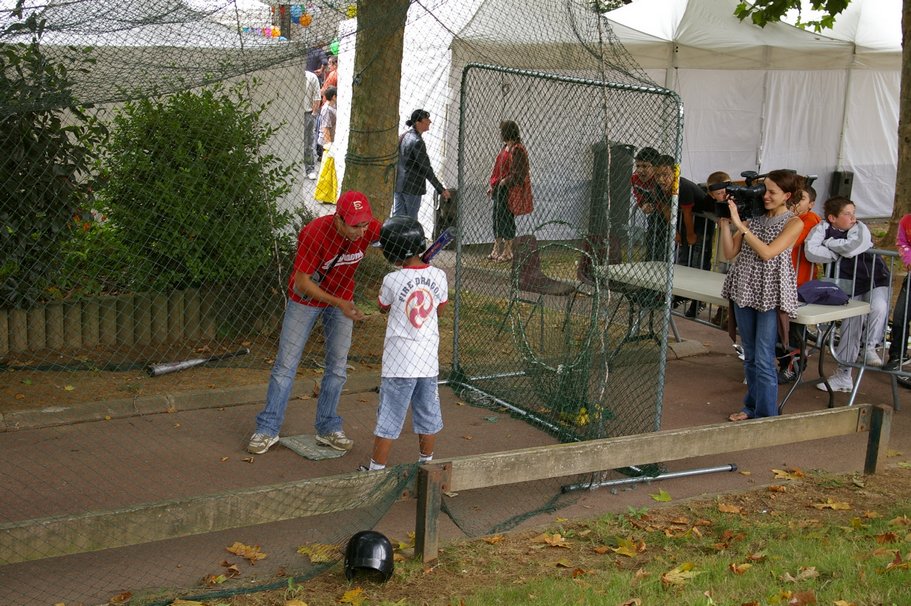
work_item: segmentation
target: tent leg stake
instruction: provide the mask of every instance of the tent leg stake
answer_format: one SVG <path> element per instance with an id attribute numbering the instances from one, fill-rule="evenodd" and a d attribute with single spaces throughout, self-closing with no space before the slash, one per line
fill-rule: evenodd
<path id="1" fill-rule="evenodd" d="M 564 493 L 580 490 L 594 490 L 599 488 L 640 483 L 658 480 L 672 479 L 725 471 L 732 472 L 737 470 L 736 464 L 728 464 L 722 466 L 699 468 L 674 472 L 663 473 L 656 476 L 642 476 L 595 482 L 586 482 L 569 485 L 565 485 L 561 488 L 561 492 Z"/>

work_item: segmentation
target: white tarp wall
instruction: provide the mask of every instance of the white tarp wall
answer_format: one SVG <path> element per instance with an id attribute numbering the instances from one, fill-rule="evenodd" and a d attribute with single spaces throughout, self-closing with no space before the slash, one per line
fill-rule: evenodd
<path id="1" fill-rule="evenodd" d="M 685 105 L 685 130 L 681 173 L 698 182 L 717 169 L 735 175 L 744 170 L 764 171 L 784 167 L 819 176 L 816 187 L 822 200 L 827 197 L 833 170 L 854 172 L 853 193 L 861 218 L 890 216 L 894 200 L 901 48 L 901 0 L 853 0 L 834 28 L 818 34 L 782 24 L 771 24 L 761 29 L 732 16 L 738 0 L 638 0 L 607 14 L 615 32 L 653 78 L 680 93 Z"/>

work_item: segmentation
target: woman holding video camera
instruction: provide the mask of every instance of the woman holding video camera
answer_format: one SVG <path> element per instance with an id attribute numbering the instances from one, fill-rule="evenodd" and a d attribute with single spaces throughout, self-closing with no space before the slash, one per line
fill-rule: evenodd
<path id="1" fill-rule="evenodd" d="M 723 286 L 722 295 L 731 302 L 744 351 L 744 365 L 747 387 L 743 410 L 729 415 L 730 422 L 778 415 L 778 388 L 775 347 L 779 332 L 778 325 L 779 311 L 793 316 L 797 309 L 796 274 L 791 258 L 791 249 L 802 230 L 802 221 L 788 208 L 790 199 L 799 199 L 805 184 L 805 178 L 789 170 L 774 170 L 765 175 L 762 199 L 765 212 L 742 220 L 740 214 L 749 210 L 749 205 L 739 204 L 736 195 L 727 195 L 730 218 L 719 218 L 722 250 L 727 260 L 734 259 Z"/>

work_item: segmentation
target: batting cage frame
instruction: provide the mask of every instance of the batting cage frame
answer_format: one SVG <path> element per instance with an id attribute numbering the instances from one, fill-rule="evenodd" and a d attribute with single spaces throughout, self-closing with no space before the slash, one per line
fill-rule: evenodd
<path id="1" fill-rule="evenodd" d="M 654 229 L 652 223 L 676 224 L 676 189 L 665 199 L 665 214 L 655 221 L 635 203 L 631 187 L 635 150 L 645 146 L 674 151 L 679 158 L 683 116 L 680 98 L 672 91 L 656 87 L 616 83 L 481 64 L 468 64 L 463 70 L 460 95 L 457 223 L 460 235 L 456 249 L 453 365 L 449 383 L 471 401 L 505 407 L 565 442 L 656 431 L 660 426 L 670 316 L 674 229 Z M 521 124 L 521 141 L 527 151 L 534 203 L 532 213 L 515 217 L 514 237 L 497 238 L 490 225 L 497 223 L 496 193 L 492 199 L 485 176 L 497 154 L 498 130 L 506 120 Z M 510 240 L 511 259 L 488 259 L 487 247 Z"/>

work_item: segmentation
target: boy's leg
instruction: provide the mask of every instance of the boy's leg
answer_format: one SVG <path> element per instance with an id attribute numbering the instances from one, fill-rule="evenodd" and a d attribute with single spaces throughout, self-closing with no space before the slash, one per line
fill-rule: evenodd
<path id="1" fill-rule="evenodd" d="M 436 435 L 442 430 L 443 425 L 440 407 L 437 377 L 428 377 L 417 379 L 412 399 L 412 415 L 414 432 L 419 435 L 419 445 L 420 451 L 419 462 L 426 462 L 432 459 Z"/>
<path id="2" fill-rule="evenodd" d="M 379 402 L 375 431 L 374 448 L 372 456 L 373 462 L 379 465 L 385 466 L 393 441 L 399 437 L 414 390 L 417 379 L 390 377 L 383 377 L 381 380 Z M 373 469 L 382 468 L 371 465 Z"/>
<path id="3" fill-rule="evenodd" d="M 434 449 L 436 434 L 419 434 L 419 462 L 423 463 L 432 460 Z"/>
<path id="4" fill-rule="evenodd" d="M 387 463 L 393 440 L 388 438 L 384 438 L 379 436 L 375 436 L 373 450 L 371 457 L 371 468 L 373 468 L 373 464 L 384 467 Z"/>
<path id="5" fill-rule="evenodd" d="M 909 320 L 911 320 L 911 314 L 909 314 L 908 306 L 909 282 L 911 282 L 911 273 L 909 273 L 902 282 L 900 290 L 893 314 L 891 340 L 889 352 L 889 366 L 895 368 L 899 368 L 899 361 L 905 361 L 904 358 L 909 332 Z"/>

